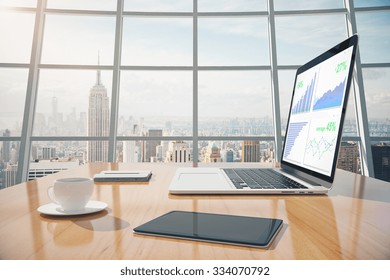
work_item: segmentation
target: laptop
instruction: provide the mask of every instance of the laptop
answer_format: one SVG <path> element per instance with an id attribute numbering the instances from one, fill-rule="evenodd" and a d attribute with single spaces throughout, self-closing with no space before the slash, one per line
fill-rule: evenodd
<path id="1" fill-rule="evenodd" d="M 174 194 L 325 194 L 331 189 L 334 178 L 350 86 L 353 72 L 358 41 L 358 35 L 353 35 L 310 61 L 297 69 L 288 119 L 280 164 L 280 168 L 242 168 L 194 167 L 178 168 L 169 186 L 169 193 Z"/>

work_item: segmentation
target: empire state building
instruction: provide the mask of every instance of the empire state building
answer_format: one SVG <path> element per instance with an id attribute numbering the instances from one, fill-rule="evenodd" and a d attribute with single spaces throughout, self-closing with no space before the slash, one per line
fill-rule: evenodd
<path id="1" fill-rule="evenodd" d="M 109 136 L 109 98 L 107 95 L 107 90 L 101 81 L 101 71 L 97 69 L 97 74 L 96 81 L 95 85 L 90 89 L 89 101 L 88 118 L 88 136 Z M 88 162 L 108 162 L 108 141 L 89 141 L 88 146 Z M 98 61 L 99 66 L 101 61 Z"/>

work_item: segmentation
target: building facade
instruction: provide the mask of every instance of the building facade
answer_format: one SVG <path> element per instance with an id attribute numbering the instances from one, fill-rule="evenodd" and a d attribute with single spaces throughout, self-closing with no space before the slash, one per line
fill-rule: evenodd
<path id="1" fill-rule="evenodd" d="M 153 158 L 154 160 L 156 157 L 156 149 L 160 144 L 161 146 L 161 141 L 159 140 L 151 140 L 149 141 L 145 141 L 143 147 L 143 156 L 144 162 L 151 162 Z M 161 129 L 149 129 L 148 132 L 148 136 L 151 137 L 162 137 L 163 133 L 163 130 Z"/>
<path id="2" fill-rule="evenodd" d="M 16 175 L 18 166 L 17 164 L 13 164 L 7 163 L 5 167 L 2 172 L 2 188 L 6 188 L 12 186 L 16 184 Z"/>
<path id="3" fill-rule="evenodd" d="M 107 91 L 106 87 L 102 84 L 101 77 L 101 73 L 99 69 L 97 72 L 97 79 L 95 85 L 91 88 L 89 97 L 88 120 L 88 136 L 95 136 L 100 137 L 109 135 L 109 98 L 107 95 Z M 108 161 L 108 141 L 88 141 L 88 162 L 104 162 Z"/>
<path id="4" fill-rule="evenodd" d="M 215 142 L 212 143 L 212 144 L 207 147 L 206 152 L 204 158 L 204 162 L 209 163 L 213 163 L 222 162 L 221 152 L 219 146 L 218 148 Z"/>
<path id="5" fill-rule="evenodd" d="M 189 162 L 192 160 L 191 155 L 191 151 L 188 143 L 187 143 L 183 141 L 171 141 L 169 144 L 168 150 L 166 154 L 166 162 L 183 163 Z"/>
<path id="6" fill-rule="evenodd" d="M 341 142 L 341 144 L 339 150 L 339 155 L 337 164 L 337 168 L 338 168 L 352 172 L 357 173 L 361 172 L 360 171 L 360 163 L 359 148 L 356 142 Z"/>
<path id="7" fill-rule="evenodd" d="M 388 181 L 390 182 L 390 144 L 381 143 L 372 146 L 372 149 L 374 165 L 375 178 L 383 180 Z"/>
<path id="8" fill-rule="evenodd" d="M 260 146 L 259 141 L 254 141 L 250 140 L 248 141 L 243 141 L 242 148 L 242 162 L 259 162 L 260 158 Z"/>

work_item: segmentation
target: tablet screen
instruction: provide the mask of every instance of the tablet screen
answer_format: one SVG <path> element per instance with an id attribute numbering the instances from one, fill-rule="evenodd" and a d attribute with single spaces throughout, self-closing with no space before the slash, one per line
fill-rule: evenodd
<path id="1" fill-rule="evenodd" d="M 164 236 L 213 242 L 234 244 L 259 247 L 268 247 L 271 242 L 283 223 L 281 219 L 260 218 L 256 217 L 240 216 L 180 211 L 173 211 L 152 220 L 138 227 L 134 228 L 134 233 Z"/>

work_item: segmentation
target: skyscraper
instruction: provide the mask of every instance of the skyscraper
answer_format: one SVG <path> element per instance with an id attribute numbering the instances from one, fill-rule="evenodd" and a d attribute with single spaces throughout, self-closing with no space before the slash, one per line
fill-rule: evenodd
<path id="1" fill-rule="evenodd" d="M 42 159 L 47 160 L 49 160 L 56 157 L 56 148 L 54 147 L 42 147 Z"/>
<path id="2" fill-rule="evenodd" d="M 57 126 L 58 114 L 58 100 L 56 96 L 53 96 L 52 99 L 52 120 L 55 126 L 56 124 Z"/>
<path id="3" fill-rule="evenodd" d="M 135 141 L 124 141 L 123 144 L 123 162 L 128 163 L 141 162 L 141 145 Z M 132 127 L 128 134 L 128 136 L 134 136 L 139 134 L 139 128 L 137 124 L 132 124 Z"/>
<path id="4" fill-rule="evenodd" d="M 169 146 L 168 150 L 166 154 L 166 162 L 184 163 L 189 162 L 193 159 L 191 159 L 191 154 L 189 146 L 189 144 L 183 141 L 171 141 L 170 143 L 169 141 Z"/>
<path id="5" fill-rule="evenodd" d="M 249 141 L 243 141 L 242 152 L 242 162 L 259 162 L 260 158 L 260 148 L 259 141 L 247 140 Z"/>
<path id="6" fill-rule="evenodd" d="M 360 173 L 360 163 L 359 148 L 357 143 L 353 142 L 341 142 L 339 150 L 339 155 L 337 164 L 337 168 L 356 173 Z"/>
<path id="7" fill-rule="evenodd" d="M 143 161 L 148 162 L 150 162 L 152 157 L 153 158 L 156 157 L 156 147 L 162 144 L 160 140 L 148 140 L 150 141 L 145 141 L 143 151 L 144 155 L 143 157 Z M 149 137 L 160 137 L 163 135 L 163 131 L 160 129 L 149 129 L 148 132 Z"/>
<path id="8" fill-rule="evenodd" d="M 383 180 L 388 181 L 390 182 L 390 144 L 381 143 L 372 146 L 373 159 L 374 163 L 374 168 L 375 178 Z"/>
<path id="9" fill-rule="evenodd" d="M 6 167 L 2 172 L 2 188 L 6 188 L 12 186 L 16 184 L 16 176 L 18 165 L 16 164 L 7 163 Z"/>
<path id="10" fill-rule="evenodd" d="M 95 85 L 91 88 L 89 97 L 88 120 L 88 136 L 109 136 L 109 98 L 107 95 L 107 90 L 101 81 L 101 71 L 97 69 L 97 79 Z M 108 161 L 108 141 L 90 141 L 88 144 L 88 162 L 101 162 Z M 99 58 L 97 63 L 100 65 Z"/>
<path id="11" fill-rule="evenodd" d="M 6 163 L 9 162 L 10 158 L 10 149 L 11 151 L 10 145 L 10 141 L 4 141 L 2 147 L 1 154 L 1 158 L 2 162 Z M 10 130 L 6 129 L 3 133 L 3 137 L 10 137 L 11 133 L 10 134 Z"/>

